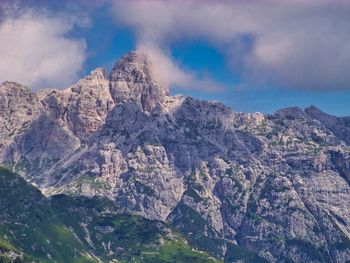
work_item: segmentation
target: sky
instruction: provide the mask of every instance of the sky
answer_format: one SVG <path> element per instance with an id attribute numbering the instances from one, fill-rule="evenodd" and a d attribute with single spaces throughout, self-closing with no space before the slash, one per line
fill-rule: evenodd
<path id="1" fill-rule="evenodd" d="M 173 94 L 179 93 L 204 99 L 220 101 L 237 111 L 272 113 L 281 108 L 293 106 L 305 107 L 313 105 L 331 114 L 339 116 L 350 116 L 350 1 L 346 0 L 193 0 L 64 0 L 0 0 L 0 82 L 7 80 L 23 84 L 34 90 L 46 88 L 65 88 L 98 67 L 103 67 L 109 72 L 120 57 L 132 50 L 140 50 L 147 53 L 157 65 L 161 82 L 168 86 Z"/>

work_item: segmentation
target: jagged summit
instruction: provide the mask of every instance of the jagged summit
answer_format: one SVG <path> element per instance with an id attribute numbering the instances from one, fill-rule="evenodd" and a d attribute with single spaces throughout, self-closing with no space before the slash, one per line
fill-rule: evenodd
<path id="1" fill-rule="evenodd" d="M 149 67 L 152 63 L 151 59 L 145 52 L 139 51 L 131 51 L 125 55 L 120 59 L 117 61 L 113 69 L 113 71 L 120 69 L 122 69 L 126 71 L 130 70 L 129 66 L 133 65 L 133 67 L 143 71 L 147 71 Z"/>
<path id="2" fill-rule="evenodd" d="M 11 114 L 19 116 L 22 114 L 24 115 L 29 114 L 33 114 L 35 106 L 33 105 L 38 101 L 36 94 L 31 91 L 28 87 L 22 85 L 15 82 L 6 81 L 0 84 L 0 116 L 3 115 L 5 119 L 10 119 L 12 115 Z M 23 115 L 23 121 L 25 121 L 25 117 Z M 10 124 L 13 125 L 13 123 Z"/>
<path id="3" fill-rule="evenodd" d="M 140 81 L 143 79 L 148 79 L 146 80 L 157 82 L 155 77 L 154 74 L 154 70 L 155 64 L 151 57 L 146 53 L 142 51 L 131 51 L 118 60 L 115 65 L 111 73 L 111 76 L 115 76 L 115 73 L 118 72 L 122 71 L 126 73 L 135 73 L 137 70 L 140 74 L 136 80 Z"/>
<path id="4" fill-rule="evenodd" d="M 153 73 L 154 66 L 147 56 L 139 52 L 131 52 L 119 60 L 109 75 L 102 69 L 97 69 L 65 90 L 51 90 L 35 93 L 17 84 L 7 82 L 0 87 L 0 164 L 21 174 L 26 180 L 36 184 L 47 196 L 62 193 L 78 196 L 100 196 L 109 199 L 122 209 L 152 219 L 165 221 L 190 236 L 197 245 L 202 246 L 229 262 L 237 262 L 235 255 L 237 248 L 235 244 L 257 254 L 267 260 L 250 262 L 345 262 L 350 259 L 350 120 L 329 115 L 313 107 L 303 110 L 297 107 L 284 109 L 268 115 L 257 113 L 237 113 L 219 103 L 178 96 L 169 96 L 167 89 L 160 85 Z M 98 229 L 107 234 L 112 226 L 101 225 Z"/>
<path id="5" fill-rule="evenodd" d="M 305 112 L 310 115 L 315 116 L 322 116 L 320 115 L 324 116 L 326 115 L 328 116 L 332 116 L 324 112 L 315 106 L 313 105 L 308 106 L 310 107 L 305 108 Z"/>
<path id="6" fill-rule="evenodd" d="M 299 107 L 290 107 L 282 109 L 281 109 L 275 112 L 276 115 L 286 118 L 295 118 L 306 119 L 308 118 L 306 113 Z"/>
<path id="7" fill-rule="evenodd" d="M 107 101 L 111 97 L 115 104 L 118 104 L 130 100 L 134 101 L 143 111 L 150 111 L 158 104 L 162 104 L 169 93 L 168 87 L 161 85 L 154 73 L 155 65 L 149 55 L 140 51 L 131 51 L 117 61 L 109 75 L 104 68 L 97 68 L 91 72 L 86 76 L 62 91 L 56 90 L 56 93 L 65 94 L 66 97 L 71 96 L 71 92 L 85 97 L 89 95 L 81 95 L 83 94 L 91 94 L 88 96 L 98 96 L 100 100 L 105 98 Z M 9 81 L 4 81 L 1 85 L 2 92 L 6 91 L 20 93 L 34 93 L 28 87 Z M 41 98 L 52 93 L 45 90 L 37 91 Z M 97 94 L 100 92 L 104 94 Z"/>
<path id="8" fill-rule="evenodd" d="M 29 88 L 23 85 L 13 81 L 5 81 L 0 84 L 0 92 L 3 91 L 5 91 L 22 92 L 30 93 L 32 91 Z"/>
<path id="9" fill-rule="evenodd" d="M 135 101 L 142 109 L 148 111 L 155 107 L 159 103 L 161 104 L 169 93 L 168 88 L 160 85 L 156 79 L 154 73 L 154 65 L 150 57 L 145 53 L 138 51 L 133 51 L 124 56 L 117 62 L 110 75 L 110 84 L 112 96 L 116 103 L 122 102 L 131 99 Z"/>
<path id="10" fill-rule="evenodd" d="M 85 78 L 91 79 L 95 79 L 100 80 L 108 79 L 108 74 L 104 68 L 100 67 L 98 68 L 97 68 L 91 71 L 89 75 Z"/>

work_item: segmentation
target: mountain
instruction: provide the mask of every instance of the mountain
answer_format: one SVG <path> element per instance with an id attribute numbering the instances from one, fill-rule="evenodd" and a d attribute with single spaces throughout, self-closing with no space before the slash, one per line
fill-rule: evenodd
<path id="1" fill-rule="evenodd" d="M 227 262 L 350 262 L 350 118 L 331 116 L 312 106 L 304 110 L 295 107 L 279 110 L 274 114 L 264 115 L 260 113 L 237 113 L 219 102 L 205 101 L 179 95 L 171 96 L 167 88 L 161 85 L 154 71 L 155 66 L 147 55 L 139 52 L 131 52 L 118 61 L 109 75 L 102 69 L 97 69 L 80 81 L 64 90 L 44 90 L 35 93 L 17 83 L 5 82 L 0 86 L 0 164 L 21 175 L 26 181 L 39 189 L 48 199 L 63 195 L 77 200 L 81 198 L 109 200 L 118 209 L 153 222 L 161 222 L 177 229 L 195 246 Z"/>
<path id="2" fill-rule="evenodd" d="M 204 263 L 214 263 L 219 261 L 205 253 L 189 246 L 185 238 L 175 230 L 158 221 L 152 221 L 136 216 L 124 213 L 112 201 L 101 198 L 72 197 L 63 195 L 58 195 L 47 198 L 41 194 L 39 190 L 28 184 L 18 175 L 12 173 L 0 167 L 0 206 L 2 212 L 0 216 L 0 262 L 38 262 L 145 262 L 187 262 L 191 260 Z"/>

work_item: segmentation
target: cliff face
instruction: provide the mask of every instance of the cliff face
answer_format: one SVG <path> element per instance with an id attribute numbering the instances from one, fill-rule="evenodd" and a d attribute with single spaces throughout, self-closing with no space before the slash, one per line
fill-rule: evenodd
<path id="1" fill-rule="evenodd" d="M 90 75 L 63 91 L 49 90 L 33 93 L 28 89 L 14 83 L 5 82 L 0 87 L 0 163 L 19 173 L 27 180 L 35 184 L 47 195 L 66 193 L 77 196 L 101 196 L 109 198 L 122 208 L 147 218 L 169 222 L 185 233 L 199 246 L 225 258 L 228 263 L 237 260 L 233 247 L 239 245 L 271 262 L 345 262 L 350 259 L 350 118 L 340 118 L 328 115 L 313 107 L 305 109 L 289 108 L 281 110 L 272 115 L 237 113 L 219 103 L 199 100 L 179 95 L 170 97 L 167 89 L 158 84 L 152 72 L 152 62 L 142 53 L 133 52 L 120 59 L 109 76 L 103 69 L 94 70 Z"/>

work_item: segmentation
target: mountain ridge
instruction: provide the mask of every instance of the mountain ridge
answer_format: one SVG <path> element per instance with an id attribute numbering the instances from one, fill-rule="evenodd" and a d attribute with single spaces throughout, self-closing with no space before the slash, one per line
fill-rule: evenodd
<path id="1" fill-rule="evenodd" d="M 153 220 L 168 222 L 187 235 L 194 244 L 232 263 L 232 243 L 255 253 L 270 262 L 345 262 L 350 259 L 350 210 L 348 206 L 350 199 L 350 122 L 348 117 L 335 117 L 322 112 L 313 106 L 304 110 L 295 107 L 279 110 L 275 114 L 245 113 L 234 112 L 222 103 L 200 100 L 179 95 L 171 96 L 166 88 L 157 83 L 150 64 L 144 56 L 134 52 L 119 60 L 109 76 L 103 69 L 98 69 L 63 91 L 52 90 L 33 93 L 23 87 L 8 83 L 0 85 L 0 164 L 20 174 L 29 182 L 33 183 L 46 195 L 66 194 L 71 196 L 104 197 L 131 213 Z M 8 92 L 18 88 L 15 93 Z"/>

